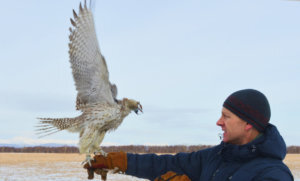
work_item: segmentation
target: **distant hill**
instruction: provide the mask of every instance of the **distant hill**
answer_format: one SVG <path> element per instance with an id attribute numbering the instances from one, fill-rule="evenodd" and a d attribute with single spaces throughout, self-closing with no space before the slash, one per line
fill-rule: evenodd
<path id="1" fill-rule="evenodd" d="M 24 147 L 27 145 L 23 144 L 0 144 L 0 147 L 10 147 L 19 148 Z"/>

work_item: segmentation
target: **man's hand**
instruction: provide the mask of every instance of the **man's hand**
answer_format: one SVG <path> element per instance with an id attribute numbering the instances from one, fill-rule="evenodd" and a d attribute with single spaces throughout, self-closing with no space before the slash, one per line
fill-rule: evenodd
<path id="1" fill-rule="evenodd" d="M 191 181 L 187 175 L 182 174 L 178 174 L 174 172 L 170 171 L 166 173 L 165 174 L 158 177 L 153 181 Z"/>
<path id="2" fill-rule="evenodd" d="M 91 167 L 87 162 L 84 166 L 84 168 L 87 169 L 88 177 L 88 179 L 93 179 L 94 177 L 94 171 L 97 174 L 101 175 L 101 179 L 106 181 L 108 169 L 108 163 L 107 157 L 106 157 L 102 155 L 95 155 L 94 158 L 95 159 L 91 161 Z"/>
<path id="3" fill-rule="evenodd" d="M 108 157 L 106 157 L 102 155 L 95 155 L 93 159 L 92 161 L 91 159 L 91 165 L 90 167 L 89 163 L 86 163 L 84 166 L 85 170 L 86 169 L 90 168 L 97 169 L 95 168 L 100 169 L 106 168 L 107 170 L 109 166 L 108 163 Z"/>

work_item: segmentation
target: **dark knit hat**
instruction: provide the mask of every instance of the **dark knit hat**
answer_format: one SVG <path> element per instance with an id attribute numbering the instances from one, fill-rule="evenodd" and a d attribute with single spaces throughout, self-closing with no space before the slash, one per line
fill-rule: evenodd
<path id="1" fill-rule="evenodd" d="M 256 90 L 250 89 L 244 89 L 246 90 L 241 90 L 233 93 L 226 99 L 223 105 L 223 107 L 227 108 L 228 109 L 243 120 L 254 126 L 259 132 L 263 132 L 268 124 L 270 119 L 271 113 L 269 104 L 267 99 L 265 95 L 260 92 Z"/>

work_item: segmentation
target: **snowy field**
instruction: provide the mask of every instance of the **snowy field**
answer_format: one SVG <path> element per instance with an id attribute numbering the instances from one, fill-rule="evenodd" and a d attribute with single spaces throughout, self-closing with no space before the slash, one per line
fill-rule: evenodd
<path id="1" fill-rule="evenodd" d="M 88 180 L 87 178 L 88 176 L 86 171 L 81 164 L 81 161 L 83 161 L 85 156 L 76 154 L 60 154 L 28 153 L 0 153 L 0 181 L 60 181 L 77 181 Z M 107 177 L 107 181 L 149 181 L 144 179 L 140 179 L 133 177 L 120 174 L 109 174 Z M 100 180 L 101 176 L 95 174 L 94 180 Z"/>
<path id="2" fill-rule="evenodd" d="M 0 180 L 3 181 L 50 181 L 48 180 L 55 181 L 78 181 L 87 180 L 87 174 L 82 168 L 77 166 L 81 164 L 78 162 L 60 162 L 62 163 L 52 164 L 41 168 L 38 164 L 33 164 L 29 167 L 23 167 L 23 165 L 7 166 L 3 167 L 1 164 L 0 168 Z M 109 174 L 107 177 L 107 181 L 147 181 L 147 180 L 119 174 Z M 96 174 L 94 180 L 100 180 L 101 176 L 97 175 Z"/>
<path id="3" fill-rule="evenodd" d="M 77 181 L 88 180 L 86 170 L 82 168 L 81 162 L 84 158 L 84 155 L 72 154 L 55 154 L 33 153 L 0 153 L 0 181 L 44 181 L 48 180 L 55 181 Z M 300 181 L 300 155 L 288 155 L 285 161 L 291 169 L 294 175 L 296 181 Z M 106 177 L 108 181 L 149 181 L 144 179 L 140 179 L 133 177 L 120 174 L 110 174 Z M 100 176 L 95 174 L 94 180 L 100 180 Z"/>

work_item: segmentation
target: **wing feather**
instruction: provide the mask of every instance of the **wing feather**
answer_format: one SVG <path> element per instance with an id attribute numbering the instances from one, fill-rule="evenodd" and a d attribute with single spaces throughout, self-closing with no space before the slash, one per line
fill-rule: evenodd
<path id="1" fill-rule="evenodd" d="M 105 60 L 100 51 L 96 35 L 94 24 L 93 16 L 91 10 L 87 8 L 86 3 L 85 3 L 83 8 L 80 3 L 78 15 L 73 9 L 73 14 L 74 18 L 70 20 L 73 27 L 69 29 L 70 33 L 69 53 L 72 72 L 77 92 L 77 102 L 76 108 L 80 110 L 80 105 L 90 104 L 97 103 L 105 103 L 114 104 L 114 96 L 112 92 L 111 85 L 112 85 L 109 81 L 109 74 Z"/>

